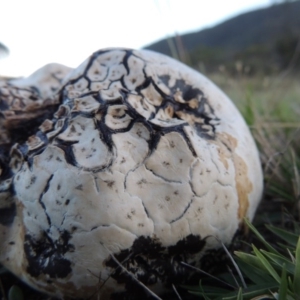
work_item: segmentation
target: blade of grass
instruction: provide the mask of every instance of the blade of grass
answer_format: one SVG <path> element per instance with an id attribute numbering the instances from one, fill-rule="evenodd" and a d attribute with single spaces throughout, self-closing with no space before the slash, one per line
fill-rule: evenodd
<path id="1" fill-rule="evenodd" d="M 234 254 L 239 258 L 246 263 L 255 267 L 259 269 L 265 270 L 267 271 L 263 264 L 262 263 L 256 255 L 250 254 L 238 251 L 235 251 Z"/>
<path id="2" fill-rule="evenodd" d="M 187 289 L 191 292 L 201 292 L 209 294 L 219 295 L 222 294 L 226 294 L 228 291 L 228 289 L 221 288 L 214 286 L 209 286 L 205 285 L 203 288 L 202 283 L 201 281 L 201 287 L 199 283 L 199 286 L 185 286 L 183 285 L 182 287 Z"/>
<path id="3" fill-rule="evenodd" d="M 179 300 L 183 300 L 182 299 L 176 288 L 174 284 L 172 284 L 172 287 L 176 295 Z"/>
<path id="4" fill-rule="evenodd" d="M 293 290 L 293 283 L 291 278 L 289 275 L 288 280 L 288 288 L 291 290 Z"/>
<path id="5" fill-rule="evenodd" d="M 288 248 L 286 249 L 290 257 L 292 262 L 295 264 L 295 257 L 294 256 Z"/>
<path id="6" fill-rule="evenodd" d="M 203 293 L 202 295 L 205 300 L 209 300 L 211 299 L 207 297 L 203 291 L 202 284 L 201 280 L 200 279 L 199 286 L 201 289 Z"/>
<path id="7" fill-rule="evenodd" d="M 295 258 L 295 266 L 294 279 L 293 284 L 294 292 L 297 298 L 295 299 L 300 299 L 300 237 L 299 237 L 296 249 Z"/>
<path id="8" fill-rule="evenodd" d="M 273 285 L 267 284 L 269 285 L 255 285 L 250 287 L 243 291 L 243 297 L 246 299 L 254 299 L 254 297 L 257 297 L 268 293 L 269 295 L 271 289 L 272 290 L 278 290 L 278 285 Z M 231 292 L 216 299 L 219 300 L 236 300 L 237 294 L 237 290 L 235 293 Z"/>
<path id="9" fill-rule="evenodd" d="M 227 265 L 227 268 L 231 276 L 231 278 L 234 282 L 237 288 L 240 286 L 240 285 L 237 280 L 234 274 L 233 273 L 232 269 Z"/>
<path id="10" fill-rule="evenodd" d="M 233 265 L 237 272 L 242 283 L 244 288 L 247 288 L 247 286 L 242 274 L 237 264 L 232 256 L 229 252 L 227 248 L 224 244 L 225 243 L 221 242 L 222 246 L 226 253 L 229 257 Z"/>
<path id="11" fill-rule="evenodd" d="M 269 251 L 275 254 L 280 255 L 280 253 L 270 245 L 258 231 L 250 222 L 248 219 L 244 218 L 244 220 L 247 225 L 251 230 L 257 237 L 266 247 Z"/>
<path id="12" fill-rule="evenodd" d="M 242 289 L 243 288 L 240 288 L 237 296 L 237 300 L 243 300 Z"/>
<path id="13" fill-rule="evenodd" d="M 272 232 L 282 239 L 286 241 L 288 243 L 294 247 L 296 247 L 298 239 L 299 236 L 293 233 L 287 231 L 283 229 L 275 227 L 270 225 L 266 225 L 267 228 Z"/>
<path id="14" fill-rule="evenodd" d="M 250 264 L 244 262 L 239 259 L 237 260 L 238 264 L 243 273 L 249 279 L 254 283 L 259 285 L 260 284 L 264 282 L 267 283 L 274 284 L 272 285 L 276 284 L 276 281 L 272 278 L 274 277 L 269 276 L 269 274 L 266 274 L 266 271 L 262 271 L 262 270 L 257 268 Z"/>
<path id="15" fill-rule="evenodd" d="M 181 264 L 193 269 L 214 279 L 217 281 L 218 281 L 234 289 L 235 289 L 235 287 L 220 279 L 200 269 L 188 264 L 184 262 L 181 262 Z"/>
<path id="16" fill-rule="evenodd" d="M 263 254 L 273 262 L 279 267 L 282 268 L 283 264 L 285 265 L 286 269 L 289 273 L 293 275 L 294 273 L 294 264 L 288 260 L 288 259 L 283 256 L 279 256 L 272 253 L 268 252 L 264 250 L 260 250 Z"/>
<path id="17" fill-rule="evenodd" d="M 272 266 L 261 252 L 253 245 L 252 246 L 254 251 L 256 255 L 260 260 L 266 268 L 271 276 L 279 283 L 280 283 L 280 278 L 276 271 Z"/>
<path id="18" fill-rule="evenodd" d="M 288 287 L 287 278 L 287 277 L 285 265 L 284 263 L 282 269 L 281 282 L 279 287 L 279 291 L 278 300 L 286 300 L 287 296 Z"/>

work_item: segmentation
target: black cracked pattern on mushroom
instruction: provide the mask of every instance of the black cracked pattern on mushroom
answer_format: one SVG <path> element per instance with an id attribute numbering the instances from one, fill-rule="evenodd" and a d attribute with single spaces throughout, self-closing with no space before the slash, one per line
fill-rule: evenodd
<path id="1" fill-rule="evenodd" d="M 72 79 L 64 86 L 60 97 L 65 105 L 64 109 L 68 110 L 68 119 L 64 120 L 70 124 L 53 134 L 39 134 L 34 142 L 35 146 L 31 153 L 22 151 L 24 155 L 33 156 L 54 137 L 68 128 L 73 139 L 64 140 L 57 137 L 56 142 L 65 152 L 68 163 L 79 166 L 72 145 L 77 144 L 83 128 L 79 128 L 71 125 L 73 120 L 79 116 L 93 120 L 95 128 L 99 133 L 101 139 L 110 152 L 113 148 L 112 135 L 122 132 L 129 132 L 135 123 L 141 123 L 146 127 L 150 134 L 148 142 L 150 154 L 154 152 L 162 136 L 171 132 L 178 132 L 185 140 L 189 147 L 192 154 L 196 156 L 195 150 L 185 132 L 184 128 L 190 124 L 201 137 L 208 139 L 215 139 L 215 125 L 219 120 L 214 114 L 213 110 L 202 91 L 187 84 L 183 79 L 177 80 L 170 85 L 170 79 L 168 75 L 155 78 L 154 74 L 147 74 L 147 62 L 129 50 L 120 52 L 118 57 L 111 50 L 97 52 L 91 57 L 82 73 L 76 78 Z M 56 125 L 58 121 L 66 118 L 66 112 L 61 115 L 57 113 L 57 118 L 52 119 L 52 127 Z"/>
<path id="2" fill-rule="evenodd" d="M 24 251 L 28 262 L 27 271 L 31 276 L 36 277 L 42 274 L 45 274 L 49 276 L 49 278 L 63 278 L 69 275 L 72 270 L 70 261 L 64 257 L 64 253 L 74 251 L 74 246 L 69 243 L 70 235 L 68 232 L 64 231 L 59 234 L 59 238 L 57 240 L 53 241 L 45 231 L 39 239 L 33 237 L 28 234 L 25 235 L 24 247 Z"/>
<path id="3" fill-rule="evenodd" d="M 154 285 L 157 283 L 163 283 L 170 287 L 173 284 L 181 283 L 185 282 L 191 272 L 181 263 L 188 261 L 192 264 L 191 258 L 196 254 L 201 252 L 206 242 L 199 236 L 189 235 L 174 245 L 169 247 L 163 247 L 160 242 L 149 237 L 140 237 L 135 240 L 132 247 L 130 249 L 124 250 L 120 253 L 111 257 L 106 260 L 105 265 L 113 269 L 114 270 L 111 276 L 113 278 L 119 283 L 127 285 L 127 289 L 130 289 L 132 282 L 132 278 L 120 268 L 116 260 L 120 263 L 140 281 L 147 285 Z"/>

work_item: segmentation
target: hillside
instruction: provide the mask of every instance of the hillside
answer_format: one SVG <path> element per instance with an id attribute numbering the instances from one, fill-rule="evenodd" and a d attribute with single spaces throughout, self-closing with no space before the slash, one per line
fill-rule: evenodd
<path id="1" fill-rule="evenodd" d="M 5 45 L 0 42 L 0 58 L 6 56 L 7 55 L 9 51 L 7 47 Z"/>
<path id="2" fill-rule="evenodd" d="M 250 64 L 253 70 L 261 67 L 268 72 L 279 70 L 286 67 L 294 54 L 300 35 L 300 1 L 289 2 L 273 5 L 267 8 L 257 10 L 242 14 L 213 27 L 196 32 L 185 34 L 169 39 L 165 39 L 144 47 L 146 48 L 172 56 L 178 54 L 179 58 L 193 65 L 205 64 L 208 69 L 214 69 L 220 65 L 226 65 L 230 68 L 230 62 L 239 60 L 246 61 Z M 171 53 L 170 43 L 177 46 L 177 51 Z M 266 63 L 266 58 L 269 63 L 269 67 Z"/>

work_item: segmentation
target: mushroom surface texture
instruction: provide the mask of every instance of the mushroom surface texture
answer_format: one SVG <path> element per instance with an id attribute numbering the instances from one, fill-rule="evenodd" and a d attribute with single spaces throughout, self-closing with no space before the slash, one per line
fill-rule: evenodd
<path id="1" fill-rule="evenodd" d="M 263 185 L 262 174 L 257 148 L 245 122 L 233 103 L 207 78 L 181 63 L 166 56 L 145 50 L 120 49 L 100 49 L 74 70 L 57 64 L 46 65 L 26 79 L 6 80 L 0 81 L 0 251 L 0 262 L 25 282 L 37 289 L 59 297 L 93 297 L 103 299 L 114 299 L 115 295 L 131 290 L 134 280 L 119 264 L 134 275 L 140 281 L 157 294 L 174 283 L 182 283 L 191 271 L 180 262 L 201 266 L 201 259 L 209 250 L 219 248 L 221 243 L 229 244 L 245 218 L 252 219 L 261 197 Z"/>

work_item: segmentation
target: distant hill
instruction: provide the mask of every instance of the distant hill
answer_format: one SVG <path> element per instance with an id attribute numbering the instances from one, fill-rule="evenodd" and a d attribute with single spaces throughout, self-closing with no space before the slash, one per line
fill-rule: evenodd
<path id="1" fill-rule="evenodd" d="M 180 59 L 185 61 L 193 66 L 203 64 L 210 70 L 214 70 L 221 65 L 225 65 L 229 68 L 238 61 L 248 64 L 250 69 L 257 71 L 262 68 L 268 72 L 279 70 L 286 67 L 293 56 L 298 42 L 300 51 L 300 17 L 300 1 L 289 1 L 284 3 L 273 5 L 267 8 L 257 10 L 242 14 L 213 27 L 196 32 L 185 34 L 179 36 L 161 40 L 145 47 L 145 48 L 172 56 L 172 45 L 175 45 L 176 51 Z"/>
<path id="2" fill-rule="evenodd" d="M 3 44 L 0 42 L 0 58 L 6 56 L 9 52 L 8 48 Z"/>

